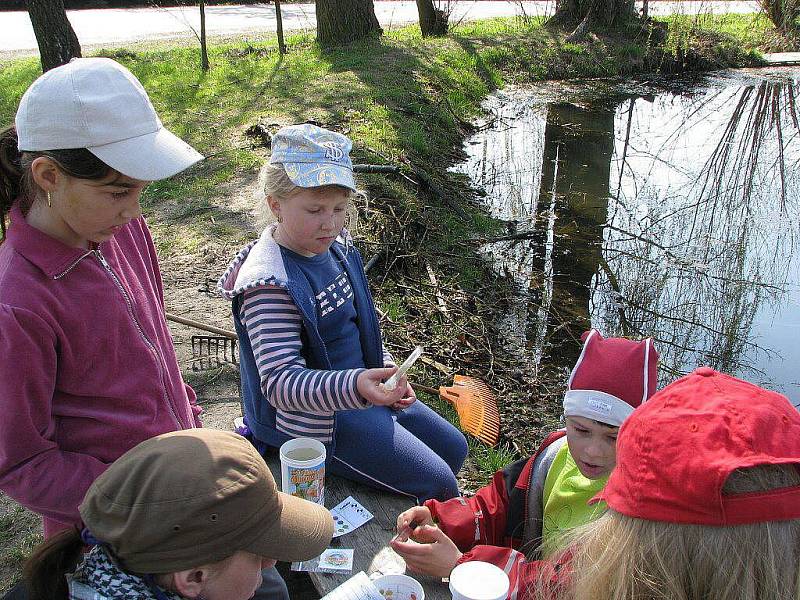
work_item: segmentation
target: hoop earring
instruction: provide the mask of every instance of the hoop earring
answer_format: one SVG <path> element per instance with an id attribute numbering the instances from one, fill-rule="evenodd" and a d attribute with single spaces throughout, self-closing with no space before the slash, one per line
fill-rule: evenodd
<path id="1" fill-rule="evenodd" d="M 276 219 L 278 223 L 282 223 L 283 221 L 282 216 L 278 215 Z"/>
<path id="2" fill-rule="evenodd" d="M 51 195 L 49 191 L 46 191 L 46 195 L 48 207 L 52 207 L 51 199 Z"/>

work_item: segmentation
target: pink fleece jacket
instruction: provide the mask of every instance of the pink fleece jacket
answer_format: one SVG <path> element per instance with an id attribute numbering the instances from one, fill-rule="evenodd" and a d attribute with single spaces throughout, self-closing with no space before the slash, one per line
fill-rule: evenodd
<path id="1" fill-rule="evenodd" d="M 162 433 L 201 425 L 194 391 L 183 382 L 164 314 L 162 285 L 155 249 L 143 218 L 128 223 L 110 240 L 88 250 L 69 247 L 29 225 L 17 209 L 13 209 L 7 238 L 0 248 L 0 490 L 43 517 L 46 537 L 67 526 L 80 524 L 78 506 L 91 482 L 114 460 L 141 441 Z"/>

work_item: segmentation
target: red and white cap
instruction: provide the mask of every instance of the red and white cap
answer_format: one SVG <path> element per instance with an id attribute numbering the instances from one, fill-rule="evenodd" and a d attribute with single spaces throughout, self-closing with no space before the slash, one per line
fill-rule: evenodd
<path id="1" fill-rule="evenodd" d="M 658 354 L 651 338 L 638 341 L 621 338 L 603 338 L 599 331 L 593 329 L 583 334 L 584 347 L 569 378 L 563 403 L 565 416 L 576 416 L 590 419 L 613 426 L 620 426 L 635 408 L 650 398 L 656 391 Z"/>

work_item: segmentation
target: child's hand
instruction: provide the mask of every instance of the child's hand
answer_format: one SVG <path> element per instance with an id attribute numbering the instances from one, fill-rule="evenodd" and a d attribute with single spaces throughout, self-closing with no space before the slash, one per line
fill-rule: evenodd
<path id="1" fill-rule="evenodd" d="M 405 396 L 399 401 L 390 407 L 394 410 L 402 410 L 409 407 L 417 400 L 415 392 L 410 384 L 406 383 L 406 389 Z"/>
<path id="2" fill-rule="evenodd" d="M 398 516 L 397 521 L 397 538 L 401 541 L 407 541 L 409 537 L 414 538 L 414 532 L 417 527 L 425 525 L 433 525 L 433 520 L 429 509 L 424 506 L 416 506 L 405 511 Z"/>
<path id="3" fill-rule="evenodd" d="M 397 371 L 397 367 L 391 367 L 389 368 L 382 368 L 368 369 L 359 374 L 356 384 L 358 393 L 368 402 L 377 406 L 391 406 L 401 401 L 405 397 L 407 390 L 407 383 L 403 377 L 399 385 L 393 390 L 387 390 L 382 383 Z"/>
<path id="4" fill-rule="evenodd" d="M 462 554 L 449 537 L 437 527 L 427 525 L 416 528 L 414 538 L 422 543 L 411 541 L 400 541 L 397 537 L 390 542 L 391 547 L 404 559 L 407 565 L 412 571 L 438 577 L 447 577 L 460 559 Z"/>

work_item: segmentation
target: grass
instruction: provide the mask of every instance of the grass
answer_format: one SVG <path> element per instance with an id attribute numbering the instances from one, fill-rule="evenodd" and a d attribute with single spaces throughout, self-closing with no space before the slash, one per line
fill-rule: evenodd
<path id="1" fill-rule="evenodd" d="M 38 525 L 38 519 L 34 519 L 30 513 L 7 498 L 1 498 L 0 504 L 0 546 L 3 550 L 0 554 L 0 590 L 8 589 L 19 576 L 22 563 L 30 554 L 34 547 L 43 540 Z"/>
<path id="2" fill-rule="evenodd" d="M 389 31 L 386 35 L 325 53 L 306 35 L 288 36 L 288 55 L 279 55 L 274 38 L 236 40 L 210 46 L 211 71 L 204 73 L 199 69 L 199 51 L 190 47 L 144 45 L 96 52 L 121 61 L 139 77 L 167 126 L 209 157 L 186 174 L 150 185 L 143 201 L 162 260 L 178 257 L 209 270 L 207 251 L 236 247 L 251 236 L 249 205 L 238 190 L 251 184 L 268 151 L 261 140 L 246 133 L 251 127 L 273 130 L 279 125 L 310 120 L 349 134 L 354 141 L 354 163 L 402 164 L 406 177 L 418 180 L 424 175 L 462 208 L 456 211 L 426 185 L 415 186 L 402 177 L 367 175 L 360 180 L 372 197 L 368 204 L 359 203 L 363 223 L 358 241 L 366 258 L 381 248 L 386 255 L 370 275 L 378 306 L 386 313 L 384 325 L 389 347 L 402 357 L 417 343 L 422 343 L 453 371 L 482 373 L 481 352 L 491 352 L 493 341 L 485 338 L 492 327 L 475 304 L 477 296 L 490 309 L 501 285 L 463 240 L 504 230 L 501 225 L 469 202 L 476 197 L 463 177 L 447 173 L 447 168 L 461 158 L 461 144 L 486 95 L 499 87 L 551 78 L 619 76 L 672 64 L 680 67 L 755 64 L 758 49 L 771 30 L 763 17 L 729 15 L 716 17 L 677 16 L 662 21 L 668 32 L 663 50 L 653 42 L 653 30 L 633 29 L 625 35 L 600 32 L 581 44 L 569 43 L 534 19 L 506 18 L 463 24 L 443 38 L 421 39 L 416 26 Z M 22 93 L 39 74 L 38 58 L 0 62 L 0 123 L 10 123 Z M 0 590 L 15 577 L 13 568 L 30 549 L 37 535 L 15 529 L 18 514 L 12 510 L 0 519 L 0 545 L 4 545 Z M 520 448 L 501 445 L 497 450 L 470 443 L 472 487 L 487 481 L 493 471 L 519 456 Z M 435 266 L 440 286 L 456 306 L 468 306 L 449 321 L 440 312 L 427 281 L 426 264 Z M 419 368 L 417 375 L 425 384 L 438 385 L 443 377 L 431 368 Z M 455 421 L 455 413 L 444 403 L 428 397 L 436 409 Z M 520 393 L 511 382 L 505 387 L 509 394 Z M 553 425 L 542 421 L 539 430 Z"/>
<path id="3" fill-rule="evenodd" d="M 665 47 L 670 54 L 685 53 L 686 48 L 695 47 L 699 54 L 711 62 L 708 66 L 713 67 L 713 62 L 717 61 L 724 66 L 743 66 L 747 64 L 758 64 L 761 51 L 770 51 L 775 42 L 775 34 L 770 22 L 762 13 L 739 15 L 711 15 L 707 14 L 691 15 L 683 15 L 677 14 L 663 20 L 669 29 Z"/>

